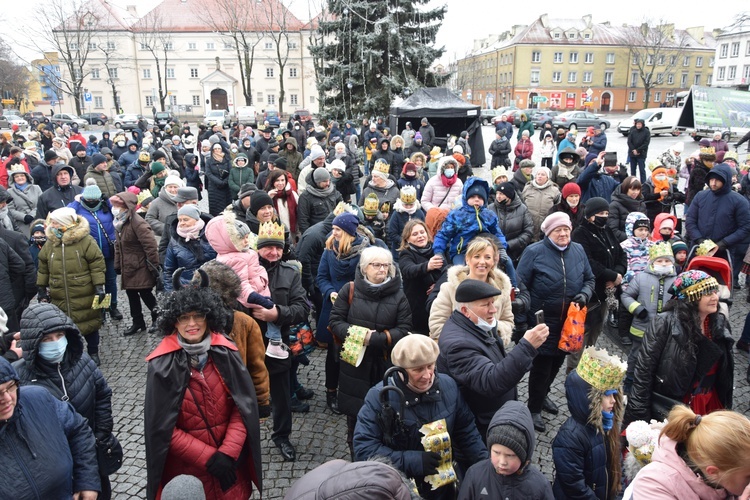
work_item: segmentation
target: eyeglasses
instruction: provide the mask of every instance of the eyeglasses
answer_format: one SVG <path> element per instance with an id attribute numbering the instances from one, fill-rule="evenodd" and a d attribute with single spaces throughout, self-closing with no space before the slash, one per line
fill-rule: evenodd
<path id="1" fill-rule="evenodd" d="M 387 269 L 390 265 L 391 264 L 385 263 L 370 263 L 369 265 L 372 267 L 376 269 Z"/>
<path id="2" fill-rule="evenodd" d="M 12 384 L 8 386 L 6 390 L 0 391 L 0 398 L 2 398 L 7 395 L 13 395 L 17 392 L 18 388 L 18 384 L 17 382 L 13 382 Z"/>
<path id="3" fill-rule="evenodd" d="M 205 313 L 193 313 L 191 314 L 185 314 L 181 315 L 177 318 L 177 322 L 182 325 L 187 325 L 192 321 L 199 322 L 203 321 L 207 318 Z"/>

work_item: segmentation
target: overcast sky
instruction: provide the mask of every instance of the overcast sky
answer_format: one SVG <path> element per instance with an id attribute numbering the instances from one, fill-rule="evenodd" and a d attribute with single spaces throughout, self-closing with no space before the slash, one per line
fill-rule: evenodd
<path id="1" fill-rule="evenodd" d="M 591 13 L 594 23 L 609 21 L 613 24 L 639 24 L 647 19 L 655 22 L 661 20 L 674 23 L 677 29 L 703 25 L 707 30 L 728 26 L 741 11 L 750 12 L 747 0 L 723 0 L 714 7 L 704 4 L 696 4 L 691 8 L 687 2 L 660 2 L 652 0 L 631 0 L 627 2 L 596 1 L 579 3 L 564 1 L 535 0 L 530 3 L 527 9 L 520 7 L 523 2 L 490 0 L 432 0 L 431 5 L 447 5 L 448 9 L 438 36 L 437 45 L 447 48 L 442 63 L 462 57 L 473 47 L 473 39 L 508 30 L 513 24 L 528 25 L 545 12 L 552 18 L 578 18 Z M 5 1 L 0 16 L 0 21 L 6 33 L 14 27 L 18 30 L 12 37 L 34 36 L 33 12 L 44 4 L 43 0 Z M 325 0 L 282 0 L 299 19 L 308 20 L 310 10 Z M 121 5 L 136 4 L 141 12 L 148 10 L 148 6 L 156 4 L 159 0 L 110 0 L 113 4 Z M 199 5 L 200 0 L 186 0 Z"/>

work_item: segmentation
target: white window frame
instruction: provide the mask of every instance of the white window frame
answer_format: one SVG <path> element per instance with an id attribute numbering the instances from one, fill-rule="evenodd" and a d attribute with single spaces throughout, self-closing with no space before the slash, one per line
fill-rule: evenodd
<path id="1" fill-rule="evenodd" d="M 583 78 L 582 83 L 591 83 L 592 81 L 593 76 L 593 72 L 591 71 L 585 71 L 583 74 Z"/>
<path id="2" fill-rule="evenodd" d="M 709 86 L 713 85 L 712 84 L 712 80 L 713 76 L 712 74 L 708 74 L 707 79 L 706 85 Z"/>
<path id="3" fill-rule="evenodd" d="M 576 51 L 572 51 L 569 55 L 569 63 L 572 64 L 577 64 L 579 60 L 578 57 L 578 52 Z"/>
<path id="4" fill-rule="evenodd" d="M 606 56 L 606 64 L 614 64 L 615 62 L 615 53 L 607 53 Z"/>
<path id="5" fill-rule="evenodd" d="M 272 67 L 267 67 L 265 68 L 266 78 L 273 78 L 274 76 L 274 68 Z"/>
<path id="6" fill-rule="evenodd" d="M 563 61 L 563 53 L 561 52 L 555 52 L 553 58 L 553 62 L 556 63 L 562 63 Z"/>
<path id="7" fill-rule="evenodd" d="M 206 42 L 206 50 L 211 50 L 211 51 L 215 50 L 215 42 L 211 41 L 212 42 Z"/>
<path id="8" fill-rule="evenodd" d="M 263 104 L 264 102 L 264 96 L 263 92 L 257 92 L 257 103 L 259 104 Z"/>
<path id="9" fill-rule="evenodd" d="M 175 68 L 173 67 L 167 67 L 169 68 L 165 68 L 165 77 L 168 79 L 175 79 Z"/>
<path id="10" fill-rule="evenodd" d="M 142 71 L 142 78 L 145 79 L 151 79 L 151 69 L 149 68 L 143 68 Z"/>
<path id="11" fill-rule="evenodd" d="M 188 50 L 197 50 L 197 43 L 195 42 L 188 42 Z"/>
<path id="12" fill-rule="evenodd" d="M 696 56 L 696 67 L 702 67 L 703 65 L 703 56 Z"/>
<path id="13" fill-rule="evenodd" d="M 264 42 L 264 50 L 272 50 L 273 48 L 273 42 L 269 41 L 265 41 L 267 42 Z"/>
<path id="14" fill-rule="evenodd" d="M 299 105 L 299 101 L 298 94 L 290 94 L 289 97 L 290 97 L 290 101 L 289 104 L 292 105 Z"/>
<path id="15" fill-rule="evenodd" d="M 673 85 L 674 83 L 674 74 L 672 73 L 668 73 L 667 76 L 667 84 L 669 85 Z"/>
<path id="16" fill-rule="evenodd" d="M 604 86 L 606 87 L 610 87 L 613 85 L 614 73 L 613 71 L 605 71 L 604 74 Z"/>
<path id="17" fill-rule="evenodd" d="M 700 85 L 700 81 L 701 75 L 700 73 L 696 73 L 694 76 L 693 85 Z"/>
<path id="18" fill-rule="evenodd" d="M 197 67 L 191 67 L 190 69 L 189 67 L 190 77 L 191 78 L 198 78 L 199 76 Z"/>
<path id="19" fill-rule="evenodd" d="M 173 106 L 177 105 L 177 98 L 176 94 L 172 94 L 168 96 L 170 105 Z"/>
<path id="20" fill-rule="evenodd" d="M 592 52 L 586 52 L 584 55 L 584 63 L 587 64 L 593 64 L 594 60 L 594 53 Z"/>
<path id="21" fill-rule="evenodd" d="M 163 45 L 163 49 L 166 51 L 173 51 L 174 49 L 174 43 L 171 41 L 165 41 Z"/>
<path id="22" fill-rule="evenodd" d="M 729 48 L 729 44 L 728 43 L 720 44 L 719 55 L 720 58 L 724 58 L 728 57 Z"/>
<path id="23" fill-rule="evenodd" d="M 298 76 L 298 68 L 294 67 L 290 67 L 289 70 L 289 77 L 292 78 L 297 78 Z"/>
<path id="24" fill-rule="evenodd" d="M 664 65 L 665 63 L 665 55 L 662 54 L 657 57 L 657 65 Z"/>
<path id="25" fill-rule="evenodd" d="M 728 67 L 727 72 L 727 80 L 734 80 L 736 77 L 737 71 L 737 67 L 734 65 Z"/>
<path id="26" fill-rule="evenodd" d="M 68 45 L 68 47 L 70 51 L 78 51 L 79 49 L 79 44 L 76 42 L 70 42 Z"/>
<path id="27" fill-rule="evenodd" d="M 192 105 L 195 106 L 200 106 L 201 104 L 201 96 L 199 95 L 194 94 L 193 96 L 192 94 Z"/>
<path id="28" fill-rule="evenodd" d="M 108 75 L 110 79 L 118 79 L 118 69 L 117 67 L 113 67 L 108 69 Z"/>
<path id="29" fill-rule="evenodd" d="M 117 49 L 117 46 L 116 42 L 112 41 L 107 41 L 106 43 L 106 47 L 108 51 L 113 51 Z"/>
<path id="30" fill-rule="evenodd" d="M 97 50 L 98 48 L 98 46 L 96 42 L 90 41 L 88 44 L 89 51 L 90 50 Z"/>
<path id="31" fill-rule="evenodd" d="M 682 88 L 686 88 L 687 86 L 688 73 L 683 73 L 681 74 L 680 87 Z"/>
<path id="32" fill-rule="evenodd" d="M 575 71 L 569 71 L 568 74 L 568 78 L 567 82 L 570 83 L 576 83 L 577 81 L 577 72 Z"/>
<path id="33" fill-rule="evenodd" d="M 150 95 L 146 95 L 148 96 L 145 96 L 145 102 L 147 107 L 152 107 L 154 104 L 154 97 Z"/>
<path id="34" fill-rule="evenodd" d="M 552 82 L 555 83 L 561 83 L 562 81 L 562 72 L 560 71 L 553 71 L 552 74 Z"/>
<path id="35" fill-rule="evenodd" d="M 639 79 L 639 74 L 637 71 L 633 71 L 632 73 L 631 71 L 631 78 L 630 83 L 631 81 L 631 87 L 637 87 L 640 77 Z"/>
<path id="36" fill-rule="evenodd" d="M 103 97 L 101 96 L 94 96 L 94 108 L 97 109 L 102 109 L 103 107 Z"/>
<path id="37" fill-rule="evenodd" d="M 541 51 L 532 51 L 532 55 L 531 60 L 532 63 L 540 63 L 541 61 Z"/>
<path id="38" fill-rule="evenodd" d="M 276 103 L 276 95 L 274 94 L 267 94 L 266 96 L 267 104 L 270 105 L 275 105 Z"/>
<path id="39" fill-rule="evenodd" d="M 725 78 L 726 71 L 726 67 L 722 66 L 717 68 L 717 81 L 723 81 Z"/>
<path id="40" fill-rule="evenodd" d="M 530 83 L 533 84 L 539 84 L 540 78 L 540 70 L 538 69 L 532 69 L 530 73 Z"/>
<path id="41" fill-rule="evenodd" d="M 93 68 L 92 67 L 90 76 L 92 80 L 99 80 L 100 78 L 100 72 L 99 68 Z"/>
<path id="42" fill-rule="evenodd" d="M 149 48 L 147 44 L 145 43 L 140 43 L 139 46 L 139 50 L 149 50 Z"/>
<path id="43" fill-rule="evenodd" d="M 688 67 L 690 64 L 690 56 L 683 56 L 683 67 Z"/>
<path id="44" fill-rule="evenodd" d="M 636 91 L 630 91 L 629 94 L 628 98 L 628 102 L 634 102 L 636 101 L 637 93 Z"/>
<path id="45" fill-rule="evenodd" d="M 287 45 L 288 50 L 297 50 L 298 46 L 297 42 L 293 41 L 289 41 Z"/>
<path id="46" fill-rule="evenodd" d="M 740 42 L 733 42 L 731 45 L 730 53 L 730 57 L 739 57 L 740 49 Z"/>
<path id="47" fill-rule="evenodd" d="M 661 100 L 661 96 L 662 92 L 660 91 L 655 91 L 654 96 L 653 102 L 660 102 Z"/>

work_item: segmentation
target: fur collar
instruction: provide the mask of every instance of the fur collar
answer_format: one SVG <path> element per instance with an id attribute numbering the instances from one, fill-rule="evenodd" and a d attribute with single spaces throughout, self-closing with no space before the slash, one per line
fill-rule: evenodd
<path id="1" fill-rule="evenodd" d="M 88 221 L 83 217 L 77 214 L 77 223 L 73 226 L 67 229 L 63 234 L 62 238 L 58 238 L 52 231 L 52 227 L 48 225 L 45 231 L 47 238 L 53 245 L 58 246 L 62 244 L 68 245 L 76 243 L 80 241 L 89 235 L 90 229 Z"/>

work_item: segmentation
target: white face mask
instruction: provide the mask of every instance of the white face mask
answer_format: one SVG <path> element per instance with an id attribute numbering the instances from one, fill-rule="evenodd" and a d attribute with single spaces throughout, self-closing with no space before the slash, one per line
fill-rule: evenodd
<path id="1" fill-rule="evenodd" d="M 446 169 L 444 170 L 444 174 L 447 178 L 451 178 L 454 176 L 455 172 L 455 170 L 453 169 Z"/>
<path id="2" fill-rule="evenodd" d="M 653 268 L 654 272 L 659 275 L 664 275 L 673 274 L 674 272 L 674 266 L 671 264 L 667 265 L 658 265 L 660 266 L 654 265 Z"/>
<path id="3" fill-rule="evenodd" d="M 115 216 L 119 215 L 122 211 L 120 208 L 114 207 L 110 210 L 114 217 Z"/>
<path id="4" fill-rule="evenodd" d="M 122 147 L 126 146 L 125 145 L 125 141 L 118 141 L 117 144 L 117 146 Z"/>
<path id="5" fill-rule="evenodd" d="M 477 318 L 478 322 L 476 324 L 480 329 L 486 333 L 488 333 L 495 329 L 497 325 L 497 320 L 494 316 L 491 323 L 489 323 L 481 317 L 477 315 L 474 311 L 469 309 Z"/>

